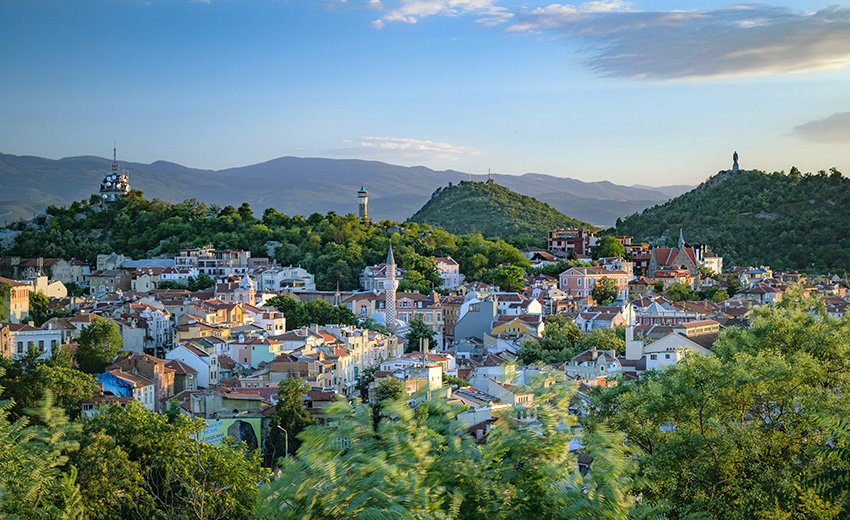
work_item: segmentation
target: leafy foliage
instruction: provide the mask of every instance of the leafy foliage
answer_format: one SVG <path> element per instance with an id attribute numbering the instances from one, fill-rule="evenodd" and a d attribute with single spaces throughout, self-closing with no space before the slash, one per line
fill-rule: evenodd
<path id="1" fill-rule="evenodd" d="M 332 324 L 357 325 L 358 321 L 352 310 L 343 305 L 334 306 L 322 299 L 318 299 L 304 303 L 297 301 L 288 295 L 280 295 L 268 300 L 267 305 L 274 306 L 283 313 L 286 318 L 286 330 L 291 330 L 315 324 L 321 325 Z"/>
<path id="2" fill-rule="evenodd" d="M 258 218 L 250 212 L 231 207 L 222 209 L 191 199 L 175 204 L 156 199 L 147 201 L 139 190 L 133 190 L 119 202 L 101 210 L 98 201 L 75 202 L 66 208 L 54 206 L 48 207 L 49 223 L 34 229 L 27 229 L 17 236 L 11 247 L 0 253 L 33 258 L 40 257 L 80 258 L 94 264 L 97 255 L 115 252 L 135 258 L 176 254 L 180 248 L 210 246 L 247 250 L 260 257 L 270 255 L 266 245 L 271 241 L 282 243 L 272 254 L 281 265 L 299 265 L 315 275 L 317 288 L 321 290 L 353 290 L 359 287 L 358 275 L 366 266 L 383 263 L 391 240 L 398 263 L 409 272 L 401 287 L 425 292 L 441 283 L 430 256 L 452 256 L 469 279 L 477 279 L 483 271 L 505 264 L 528 266 L 528 261 L 513 244 L 500 240 L 486 241 L 479 233 L 457 236 L 429 225 L 409 222 L 400 227 L 391 221 L 372 222 L 363 220 L 352 214 L 341 216 L 334 213 L 287 216 L 270 207 Z M 192 288 L 206 288 L 212 283 L 199 277 Z"/>
<path id="3" fill-rule="evenodd" d="M 602 305 L 608 305 L 618 297 L 619 293 L 619 288 L 614 280 L 610 277 L 604 276 L 596 282 L 591 292 L 591 297 Z"/>
<path id="4" fill-rule="evenodd" d="M 105 506 L 93 516 L 108 517 L 120 512 L 130 518 L 250 519 L 258 483 L 266 479 L 266 471 L 261 467 L 258 452 L 246 453 L 247 447 L 228 438 L 219 446 L 212 446 L 196 439 L 196 435 L 203 430 L 204 420 L 179 417 L 170 423 L 166 415 L 152 413 L 134 400 L 127 407 L 111 406 L 86 422 L 81 438 L 87 439 L 84 450 L 93 457 L 87 461 L 93 472 L 99 468 L 116 478 L 115 487 L 126 490 L 126 495 L 119 496 L 111 490 L 104 488 L 104 481 L 97 477 L 83 484 L 83 494 L 100 500 L 90 507 Z M 129 465 L 121 469 L 113 467 L 117 461 L 130 461 Z"/>
<path id="5" fill-rule="evenodd" d="M 278 458 L 297 451 L 301 443 L 298 435 L 306 428 L 317 423 L 304 406 L 304 398 L 310 389 L 309 385 L 299 378 L 288 378 L 281 381 L 275 413 L 271 419 L 266 452 L 267 465 L 271 466 L 275 464 Z M 289 452 L 285 451 L 288 443 Z"/>
<path id="6" fill-rule="evenodd" d="M 406 338 L 408 343 L 406 348 L 407 352 L 420 352 L 420 340 L 424 339 L 428 339 L 428 349 L 432 349 L 435 347 L 434 340 L 437 333 L 425 324 L 421 317 L 418 316 L 410 321 L 409 325 L 410 329 L 407 334 Z"/>
<path id="7" fill-rule="evenodd" d="M 525 233 L 534 236 L 545 236 L 546 232 L 551 229 L 582 227 L 589 229 L 597 229 L 591 225 L 566 216 L 546 204 L 528 196 L 518 194 L 500 185 L 477 182 L 462 181 L 458 184 L 437 189 L 426 204 L 408 220 L 442 227 L 451 232 L 458 233 L 478 232 L 489 237 L 510 237 Z"/>
<path id="8" fill-rule="evenodd" d="M 119 327 L 115 322 L 104 318 L 94 317 L 89 325 L 82 329 L 78 338 L 77 359 L 80 369 L 84 372 L 92 374 L 103 372 L 104 368 L 111 363 L 122 347 L 123 343 Z"/>
<path id="9" fill-rule="evenodd" d="M 29 425 L 28 417 L 21 417 L 11 423 L 8 411 L 14 402 L 0 402 L 0 516 L 24 520 L 47 519 L 69 519 L 82 518 L 81 496 L 76 481 L 76 470 L 72 468 L 69 472 L 63 472 L 62 467 L 68 460 L 65 453 L 76 450 L 78 445 L 67 437 L 79 429 L 79 425 L 68 421 L 62 410 L 53 406 L 52 395 L 48 392 L 35 408 L 28 410 L 28 414 L 36 418 L 39 425 Z M 0 368 L 0 378 L 4 370 Z"/>
<path id="10" fill-rule="evenodd" d="M 675 518 L 703 511 L 718 519 L 757 518 L 833 518 L 837 506 L 804 490 L 807 481 L 830 470 L 847 470 L 846 461 L 830 460 L 815 448 L 824 448 L 834 434 L 819 421 L 822 416 L 848 417 L 850 405 L 845 397 L 850 381 L 850 320 L 830 318 L 817 302 L 793 294 L 780 304 L 754 311 L 750 329 L 728 328 L 714 345 L 715 356 L 692 356 L 663 370 L 649 371 L 637 382 L 597 391 L 590 416 L 626 434 L 639 465 L 639 491 L 647 503 L 663 506 L 668 515 Z"/>
<path id="11" fill-rule="evenodd" d="M 625 348 L 625 328 L 621 326 L 616 328 L 594 329 L 585 333 L 581 332 L 572 320 L 559 315 L 551 315 L 546 318 L 544 331 L 540 341 L 526 340 L 517 354 L 522 364 L 531 364 L 540 362 L 546 364 L 553 364 L 566 362 L 583 351 L 595 348 L 599 350 L 613 350 L 619 355 L 624 354 Z"/>
<path id="12" fill-rule="evenodd" d="M 0 393 L 0 398 L 13 400 L 14 404 L 9 409 L 13 416 L 20 417 L 24 415 L 24 410 L 35 407 L 45 394 L 50 390 L 55 405 L 61 408 L 68 417 L 75 418 L 80 414 L 80 402 L 91 398 L 98 389 L 93 377 L 58 361 L 59 357 L 54 355 L 48 362 L 30 362 L 26 359 L 17 359 L 10 364 L 5 376 L 0 377 L 0 382 L 6 389 Z"/>
<path id="13" fill-rule="evenodd" d="M 71 316 L 71 312 L 63 307 L 54 309 L 49 309 L 49 300 L 44 294 L 33 291 L 29 291 L 29 318 L 33 321 L 35 326 L 39 327 L 51 318 L 56 317 L 63 318 Z"/>
<path id="14" fill-rule="evenodd" d="M 687 240 L 708 244 L 731 265 L 770 265 L 775 269 L 791 269 L 821 271 L 850 271 L 850 261 L 844 253 L 850 246 L 850 180 L 834 169 L 801 175 L 794 167 L 788 176 L 778 171 L 768 174 L 758 171 L 733 173 L 721 172 L 710 178 L 695 189 L 664 204 L 650 208 L 619 221 L 615 229 L 617 234 L 633 235 L 638 239 L 653 242 L 666 240 L 666 245 L 674 245 L 680 228 L 684 228 Z"/>
<path id="15" fill-rule="evenodd" d="M 271 519 L 300 519 L 385 518 L 487 520 L 515 518 L 594 519 L 599 518 L 626 519 L 633 502 L 626 492 L 630 483 L 622 443 L 613 436 L 601 434 L 583 439 L 595 461 L 593 470 L 583 476 L 576 471 L 576 459 L 569 447 L 576 418 L 567 412 L 574 389 L 559 376 L 555 384 L 534 386 L 536 409 L 511 408 L 492 427 L 486 444 L 476 449 L 464 423 L 456 419 L 459 408 L 439 399 L 421 403 L 414 411 L 404 400 L 384 401 L 385 415 L 373 430 L 368 406 L 358 403 L 336 402 L 331 409 L 336 427 L 314 427 L 305 431 L 298 455 L 284 461 L 277 480 L 263 487 L 258 516 Z M 514 417 L 531 412 L 532 421 L 517 421 Z"/>
<path id="16" fill-rule="evenodd" d="M 592 255 L 594 259 L 613 257 L 618 257 L 630 260 L 621 242 L 613 236 L 604 236 L 599 239 L 597 244 L 592 251 Z"/>

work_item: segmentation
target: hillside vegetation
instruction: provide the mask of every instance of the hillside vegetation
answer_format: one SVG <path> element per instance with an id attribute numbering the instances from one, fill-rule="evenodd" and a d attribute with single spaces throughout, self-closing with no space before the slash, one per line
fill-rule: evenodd
<path id="1" fill-rule="evenodd" d="M 426 291 L 439 287 L 440 279 L 431 256 L 452 256 L 470 278 L 492 283 L 502 274 L 498 266 L 505 263 L 525 267 L 529 262 L 514 245 L 522 247 L 525 243 L 485 240 L 479 233 L 457 236 L 432 226 L 408 223 L 399 228 L 393 221 L 364 221 L 351 214 L 341 216 L 334 213 L 290 216 L 268 207 L 259 218 L 255 216 L 249 204 L 245 203 L 238 208 L 210 205 L 191 199 L 175 204 L 155 199 L 147 200 L 140 191 L 133 190 L 122 200 L 102 211 L 96 195 L 88 201 L 75 202 L 68 207 L 49 206 L 47 213 L 28 224 L 19 221 L 11 226 L 22 231 L 5 250 L 0 249 L 0 256 L 78 258 L 93 264 L 98 254 L 117 252 L 134 258 L 171 257 L 181 248 L 211 245 L 218 248 L 251 250 L 254 257 L 273 256 L 281 265 L 299 265 L 315 275 L 318 288 L 324 290 L 351 290 L 359 288 L 358 275 L 366 266 L 384 262 L 391 240 L 398 264 L 407 271 L 399 289 Z"/>
<path id="2" fill-rule="evenodd" d="M 454 233 L 464 233 L 477 232 L 489 237 L 514 237 L 522 235 L 541 238 L 551 229 L 580 227 L 593 228 L 590 224 L 567 216 L 535 198 L 519 194 L 495 183 L 461 181 L 458 185 L 450 185 L 436 190 L 429 201 L 408 220 L 438 226 Z"/>
<path id="3" fill-rule="evenodd" d="M 720 172 L 691 191 L 665 203 L 618 221 L 613 231 L 658 244 L 674 245 L 681 227 L 687 241 L 707 244 L 717 253 L 723 255 L 725 265 L 769 265 L 775 269 L 802 269 L 839 272 L 850 271 L 850 258 L 846 253 L 850 246 L 850 180 L 837 171 L 801 174 L 795 167 L 788 175 L 778 172 Z"/>

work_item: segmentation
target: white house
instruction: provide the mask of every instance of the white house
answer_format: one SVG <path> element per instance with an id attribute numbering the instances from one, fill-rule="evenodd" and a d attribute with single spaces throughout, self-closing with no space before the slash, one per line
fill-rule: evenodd
<path id="1" fill-rule="evenodd" d="M 40 329 L 27 324 L 21 324 L 9 323 L 5 325 L 8 329 L 9 338 L 8 342 L 11 348 L 11 358 L 14 359 L 20 358 L 30 350 L 35 349 L 40 352 L 39 359 L 46 359 L 50 357 L 53 348 L 58 348 L 62 343 L 62 331 L 54 329 Z"/>
<path id="2" fill-rule="evenodd" d="M 220 377 L 220 373 L 217 355 L 211 355 L 199 348 L 186 342 L 176 347 L 165 355 L 166 359 L 171 360 L 177 360 L 197 371 L 197 383 L 199 387 L 204 388 L 208 387 L 212 384 L 218 384 Z"/>
<path id="3" fill-rule="evenodd" d="M 443 287 L 450 289 L 455 289 L 464 283 L 465 276 L 459 272 L 459 265 L 455 260 L 450 257 L 435 257 L 434 260 L 440 276 L 443 282 Z"/>

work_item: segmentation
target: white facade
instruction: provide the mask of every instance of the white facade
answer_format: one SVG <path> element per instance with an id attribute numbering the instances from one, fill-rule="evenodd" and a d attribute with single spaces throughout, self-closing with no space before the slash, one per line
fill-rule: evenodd
<path id="1" fill-rule="evenodd" d="M 169 360 L 178 360 L 196 370 L 198 376 L 197 383 L 199 387 L 208 387 L 212 384 L 218 384 L 220 378 L 218 360 L 217 356 L 212 356 L 194 346 L 179 345 L 167 353 L 165 357 Z"/>
<path id="2" fill-rule="evenodd" d="M 16 359 L 22 357 L 31 349 L 35 349 L 40 352 L 39 359 L 48 359 L 51 355 L 52 349 L 60 346 L 62 342 L 62 332 L 59 330 L 41 329 L 23 324 L 9 324 L 9 343 L 11 350 L 11 358 Z"/>
<path id="3" fill-rule="evenodd" d="M 278 267 L 263 269 L 253 275 L 259 291 L 271 291 L 290 290 L 293 292 L 299 292 L 306 291 L 311 292 L 316 290 L 314 275 L 300 267 L 287 266 L 289 267 Z"/>
<path id="4" fill-rule="evenodd" d="M 465 276 L 459 272 L 459 266 L 457 262 L 450 257 L 437 257 L 434 260 L 445 288 L 451 289 L 455 289 L 464 283 Z"/>

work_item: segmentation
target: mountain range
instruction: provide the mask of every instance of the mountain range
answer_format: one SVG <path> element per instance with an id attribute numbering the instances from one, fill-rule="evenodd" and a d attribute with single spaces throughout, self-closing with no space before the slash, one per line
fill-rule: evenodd
<path id="1" fill-rule="evenodd" d="M 362 185 L 369 191 L 369 215 L 374 219 L 405 220 L 429 200 L 430 195 L 436 188 L 468 179 L 468 174 L 453 170 L 437 171 L 423 166 L 407 167 L 366 160 L 283 157 L 253 165 L 219 170 L 196 169 L 165 161 L 158 161 L 148 164 L 119 161 L 121 168 L 129 174 L 131 186 L 144 192 L 146 197 L 175 202 L 193 198 L 212 204 L 237 206 L 246 201 L 258 215 L 269 206 L 289 215 L 333 211 L 342 214 L 357 211 L 357 191 Z M 65 206 L 76 200 L 87 199 L 98 190 L 101 178 L 110 168 L 112 160 L 93 156 L 70 157 L 56 160 L 30 156 L 19 156 L 0 153 L 0 223 L 30 217 L 52 204 Z M 528 173 L 521 175 L 492 174 L 494 182 L 518 193 L 537 198 L 569 216 L 601 226 L 612 226 L 616 219 L 664 202 L 689 190 L 692 186 L 624 186 L 605 181 L 589 182 L 537 173 Z M 472 175 L 472 180 L 485 181 L 487 175 Z"/>

